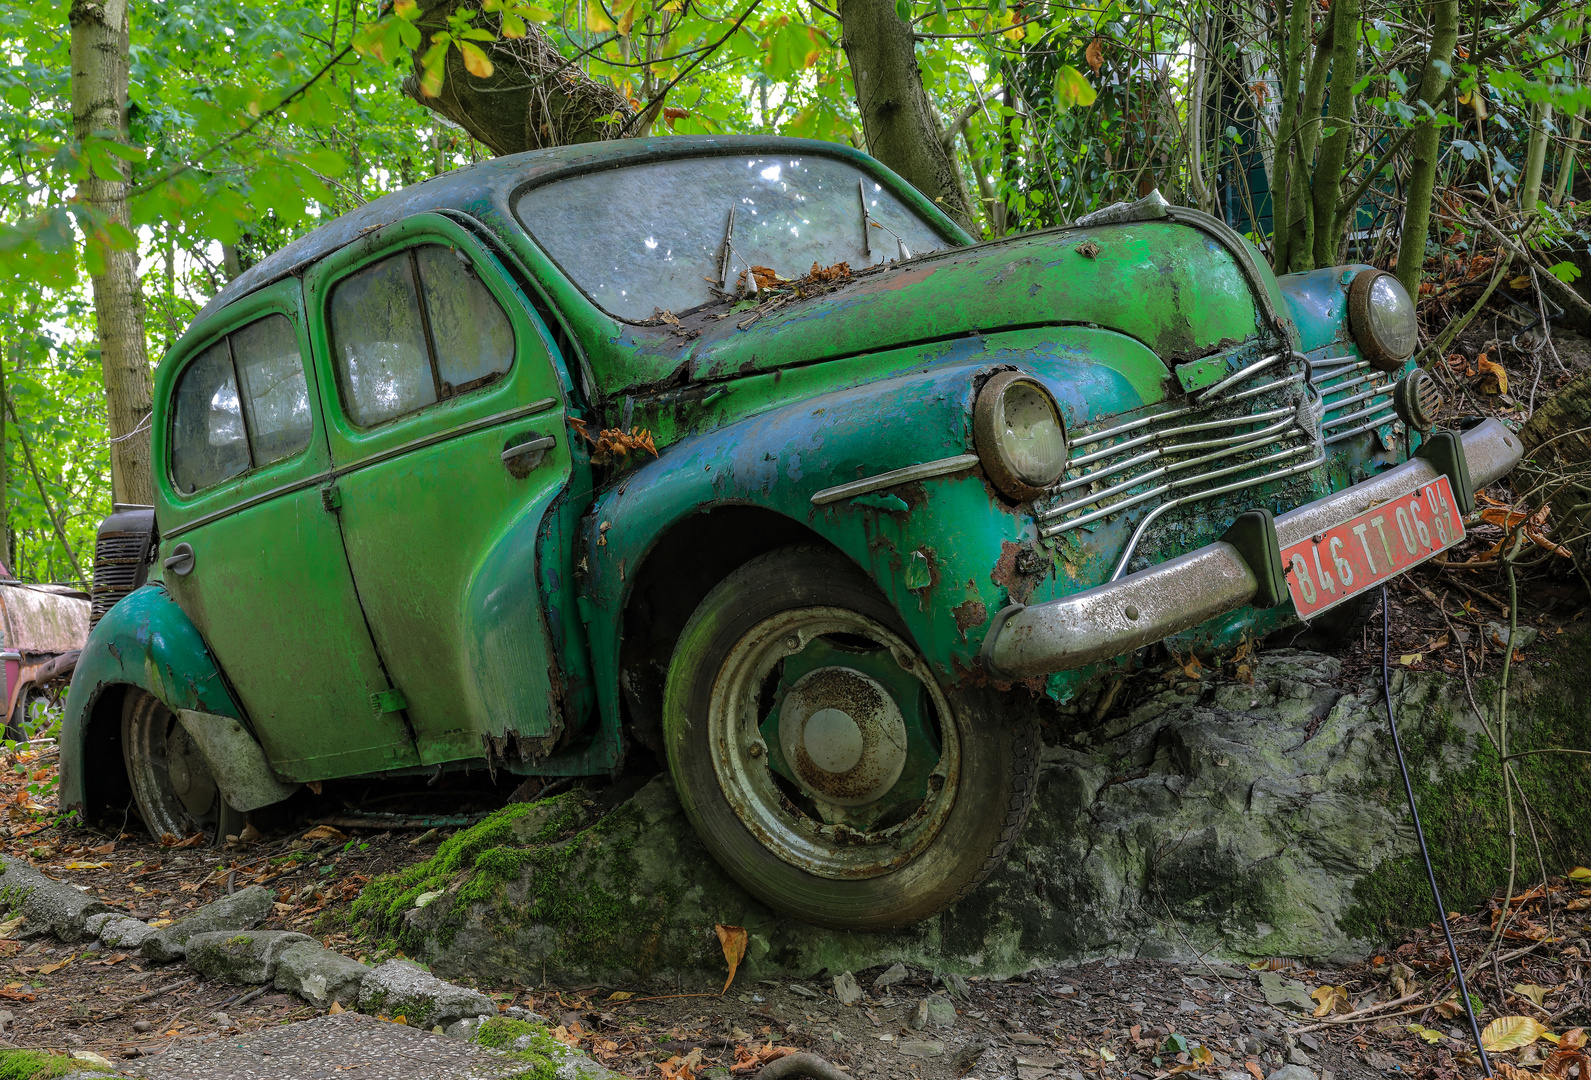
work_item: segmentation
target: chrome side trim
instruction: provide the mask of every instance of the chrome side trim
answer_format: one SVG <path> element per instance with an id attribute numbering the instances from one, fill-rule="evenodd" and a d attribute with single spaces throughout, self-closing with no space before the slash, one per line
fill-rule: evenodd
<path id="1" fill-rule="evenodd" d="M 1012 612 L 983 651 L 985 666 L 995 678 L 1012 680 L 1087 666 L 1149 644 L 1250 602 L 1259 587 L 1254 574 L 1232 545 L 1219 541 L 1178 557 L 1082 592 Z M 1415 458 L 1358 484 L 1299 507 L 1274 519 L 1282 549 L 1414 490 L 1436 478 L 1438 470 L 1423 458 Z M 1497 421 L 1489 419 L 1461 434 L 1460 439 L 1473 486 L 1481 488 L 1501 478 L 1517 464 L 1524 452 L 1518 437 Z"/>
<path id="2" fill-rule="evenodd" d="M 1350 430 L 1334 434 L 1325 440 L 1325 445 L 1330 446 L 1357 435 L 1374 430 L 1397 419 L 1396 412 L 1384 412 L 1363 424 Z M 1384 405 L 1377 408 L 1390 408 Z"/>
<path id="3" fill-rule="evenodd" d="M 907 483 L 971 469 L 979 464 L 977 454 L 963 454 L 893 470 L 870 477 L 820 490 L 810 497 L 814 505 L 827 505 L 838 501 Z"/>

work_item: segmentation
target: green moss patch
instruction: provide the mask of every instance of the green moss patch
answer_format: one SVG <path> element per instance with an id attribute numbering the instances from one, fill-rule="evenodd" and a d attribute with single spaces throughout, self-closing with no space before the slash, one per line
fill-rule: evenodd
<path id="1" fill-rule="evenodd" d="M 36 1051 L 13 1049 L 0 1049 L 0 1080 L 45 1080 L 93 1070 L 86 1062 Z"/>
<path id="2" fill-rule="evenodd" d="M 1508 825 L 1499 758 L 1486 737 L 1460 728 L 1450 710 L 1468 706 L 1426 702 L 1426 721 L 1416 726 L 1417 711 L 1407 705 L 1399 711 L 1399 728 L 1438 884 L 1447 910 L 1467 910 L 1507 882 L 1508 869 Z M 1591 630 L 1564 634 L 1531 650 L 1539 665 L 1524 678 L 1516 678 L 1508 709 L 1511 753 L 1552 748 L 1591 749 L 1591 670 L 1583 661 L 1591 650 Z M 1591 806 L 1591 757 L 1547 753 L 1516 760 L 1513 769 L 1534 816 L 1535 831 L 1549 873 L 1559 873 L 1591 856 L 1591 833 L 1585 829 L 1586 807 Z M 1355 903 L 1343 923 L 1349 933 L 1372 940 L 1385 939 L 1437 918 L 1422 861 L 1417 853 L 1386 861 L 1354 886 Z M 1515 803 L 1519 880 L 1541 875 L 1526 818 Z M 1442 768 L 1444 750 L 1457 741 L 1467 741 L 1475 759 L 1461 769 Z M 1394 782 L 1372 794 L 1406 817 L 1406 795 L 1393 772 Z M 1475 685 L 1476 700 L 1491 716 L 1495 711 L 1498 686 L 1482 681 Z M 1391 739 L 1385 736 L 1386 759 L 1392 759 Z"/>
<path id="3" fill-rule="evenodd" d="M 488 1020 L 476 1034 L 475 1041 L 480 1045 L 505 1052 L 508 1058 L 526 1068 L 503 1080 L 553 1080 L 560 1059 L 568 1049 L 549 1035 L 544 1026 L 523 1021 L 499 1017 Z"/>

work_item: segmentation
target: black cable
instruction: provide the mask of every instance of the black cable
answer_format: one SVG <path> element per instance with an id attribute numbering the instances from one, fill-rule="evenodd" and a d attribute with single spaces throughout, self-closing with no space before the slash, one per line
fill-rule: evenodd
<path id="1" fill-rule="evenodd" d="M 1435 903 L 1453 966 L 1459 992 L 1485 1076 L 1491 1078 L 1494 1074 L 1483 1044 L 1479 1025 L 1467 987 L 1462 965 L 1439 891 L 1419 816 L 1415 797 L 1396 726 L 1395 710 L 1390 691 L 1389 658 L 1390 629 L 1387 591 L 1384 583 L 1381 587 L 1381 602 L 1383 617 L 1382 675 L 1384 695 L 1391 734 L 1432 896 Z"/>

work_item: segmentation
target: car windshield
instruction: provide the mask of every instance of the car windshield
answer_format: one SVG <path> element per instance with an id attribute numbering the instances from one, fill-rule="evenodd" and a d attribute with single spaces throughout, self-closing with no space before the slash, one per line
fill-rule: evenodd
<path id="1" fill-rule="evenodd" d="M 768 267 L 784 278 L 801 278 L 816 264 L 825 267 L 843 262 L 856 269 L 900 258 L 902 244 L 912 256 L 947 246 L 948 241 L 882 185 L 850 163 L 824 156 L 768 156 L 758 157 L 707 157 L 670 160 L 577 175 L 532 188 L 522 196 L 516 209 L 521 222 L 575 283 L 612 316 L 632 321 L 650 320 L 660 310 L 678 313 L 715 301 L 720 284 L 732 291 L 749 266 Z M 861 203 L 865 197 L 867 219 L 878 224 L 865 230 Z"/>

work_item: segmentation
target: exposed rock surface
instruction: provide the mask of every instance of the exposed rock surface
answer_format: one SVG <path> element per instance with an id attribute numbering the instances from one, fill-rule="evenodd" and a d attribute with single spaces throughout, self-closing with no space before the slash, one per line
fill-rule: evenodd
<path id="1" fill-rule="evenodd" d="M 242 932 L 213 931 L 192 936 L 185 944 L 185 957 L 188 965 L 208 979 L 232 984 L 258 985 L 270 982 L 275 978 L 280 958 L 289 948 L 299 945 L 316 945 L 313 938 L 303 934 L 286 931 Z"/>
<path id="2" fill-rule="evenodd" d="M 496 1004 L 484 994 L 441 981 L 413 963 L 401 960 L 389 960 L 370 971 L 363 980 L 358 1001 L 362 1011 L 395 1017 L 402 1014 L 409 1025 L 427 1029 L 437 1026 L 446 1027 L 463 1018 L 497 1014 Z"/>
<path id="3" fill-rule="evenodd" d="M 357 1004 L 361 983 L 372 968 L 356 960 L 309 941 L 293 944 L 281 953 L 275 973 L 275 989 L 296 994 L 318 1008 L 328 1008 L 334 1001 L 347 1007 Z"/>
<path id="4" fill-rule="evenodd" d="M 159 962 L 167 962 L 181 958 L 190 939 L 200 934 L 221 931 L 235 932 L 252 929 L 265 919 L 270 912 L 274 897 L 270 889 L 256 885 L 204 906 L 148 936 L 141 945 L 141 953 L 147 959 Z"/>
<path id="5" fill-rule="evenodd" d="M 46 929 L 63 942 L 81 941 L 87 933 L 85 926 L 88 918 L 111 911 L 108 905 L 66 883 L 51 879 L 22 860 L 0 857 L 0 894 L 12 908 L 19 909 L 26 917 L 30 928 Z"/>
<path id="6" fill-rule="evenodd" d="M 739 889 L 705 852 L 662 775 L 603 817 L 577 795 L 511 808 L 446 842 L 432 861 L 370 885 L 354 910 L 446 977 L 466 975 L 486 983 L 625 980 L 640 975 L 722 978 L 722 957 L 713 924 L 746 926 L 751 942 L 741 971 L 751 976 L 856 970 L 900 960 L 943 972 L 1004 973 L 1095 956 L 1289 956 L 1329 962 L 1361 956 L 1399 920 L 1424 921 L 1428 898 L 1390 742 L 1379 681 L 1345 677 L 1338 659 L 1282 649 L 1257 658 L 1251 684 L 1205 678 L 1144 694 L 1131 707 L 1092 724 L 1085 709 L 1048 725 L 1038 795 L 1025 832 L 1000 869 L 975 892 L 937 918 L 896 934 L 831 933 L 777 915 Z M 1507 859 L 1477 848 L 1494 823 L 1480 771 L 1495 760 L 1457 681 L 1395 668 L 1392 688 L 1429 835 L 1454 890 L 1486 888 Z M 1510 710 L 1519 748 L 1540 741 L 1575 746 L 1590 730 L 1583 689 L 1567 675 L 1535 699 L 1528 683 Z M 1574 845 L 1576 800 L 1591 796 L 1591 779 L 1566 773 L 1538 796 L 1544 818 Z"/>

